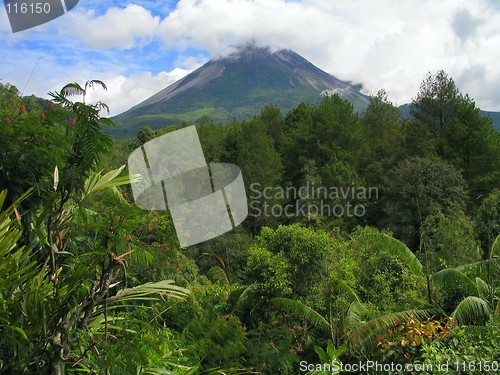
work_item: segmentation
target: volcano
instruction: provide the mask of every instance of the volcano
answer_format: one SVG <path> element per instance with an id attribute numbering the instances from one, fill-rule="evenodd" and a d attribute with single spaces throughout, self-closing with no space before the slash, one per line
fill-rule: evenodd
<path id="1" fill-rule="evenodd" d="M 319 103 L 324 95 L 338 94 L 353 104 L 355 110 L 360 112 L 366 109 L 370 98 L 360 92 L 361 86 L 342 81 L 320 69 L 298 54 L 288 49 L 273 51 L 268 47 L 258 47 L 253 44 L 247 44 L 242 46 L 230 46 L 219 55 L 184 77 L 142 102 L 112 119 L 116 125 L 115 132 L 122 136 L 135 136 L 142 125 L 155 129 L 183 122 L 196 123 L 203 115 L 216 122 L 226 122 L 234 119 L 245 120 L 259 114 L 264 105 L 276 105 L 285 113 L 302 102 L 313 104 Z"/>

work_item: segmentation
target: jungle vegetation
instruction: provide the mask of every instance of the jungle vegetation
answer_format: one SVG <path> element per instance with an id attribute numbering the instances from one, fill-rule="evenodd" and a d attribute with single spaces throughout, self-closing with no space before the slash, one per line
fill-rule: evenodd
<path id="1" fill-rule="evenodd" d="M 412 116 L 403 118 L 384 90 L 372 97 L 366 112 L 358 115 L 351 104 L 337 95 L 326 97 L 315 107 L 304 102 L 284 115 L 276 106 L 268 105 L 251 120 L 218 124 L 205 119 L 196 125 L 207 162 L 233 163 L 242 169 L 251 214 L 240 227 L 209 241 L 181 250 L 169 211 L 145 211 L 135 205 L 126 164 L 131 151 L 158 136 L 188 126 L 186 122 L 154 131 L 144 126 L 134 139 L 113 140 L 102 128 L 114 125 L 106 116 L 106 103 L 86 103 L 87 90 L 107 88 L 100 80 L 68 84 L 47 99 L 23 97 L 13 85 L 0 84 L 0 257 L 0 374 L 302 374 L 301 364 L 374 362 L 425 365 L 435 374 L 439 365 L 449 363 L 449 373 L 491 373 L 500 357 L 500 190 L 500 135 L 467 94 L 462 94 L 444 71 L 427 75 L 410 106 Z M 322 195 L 309 188 L 297 195 L 269 194 L 277 187 L 297 191 L 302 187 L 357 189 L 355 194 Z M 368 187 L 377 187 L 377 195 L 357 194 Z M 256 213 L 267 203 L 270 214 Z M 291 206 L 290 215 L 282 214 L 285 206 Z M 327 373 L 310 367 L 310 374 Z M 328 212 L 320 207 L 338 208 Z"/>

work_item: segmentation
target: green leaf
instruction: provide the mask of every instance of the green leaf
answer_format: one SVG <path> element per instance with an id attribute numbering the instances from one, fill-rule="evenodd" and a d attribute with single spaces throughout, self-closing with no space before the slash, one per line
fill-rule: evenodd
<path id="1" fill-rule="evenodd" d="M 319 357 L 324 363 L 328 363 L 330 362 L 328 354 L 326 353 L 324 349 L 319 346 L 314 346 L 314 349 L 316 353 L 317 353 Z"/>
<path id="2" fill-rule="evenodd" d="M 207 277 L 212 280 L 216 280 L 222 283 L 222 284 L 230 286 L 230 283 L 226 273 L 222 268 L 218 266 L 213 266 L 207 273 Z"/>
<path id="3" fill-rule="evenodd" d="M 117 179 L 117 177 L 122 171 L 125 167 L 125 164 L 119 168 L 111 171 L 107 173 L 101 177 L 101 172 L 95 173 L 89 176 L 85 182 L 84 187 L 84 195 L 87 196 L 97 191 L 112 187 L 114 187 L 129 183 L 130 181 L 129 177 L 127 176 Z"/>
<path id="4" fill-rule="evenodd" d="M 458 287 L 465 290 L 467 294 L 472 295 L 478 295 L 478 288 L 476 284 L 469 278 L 465 274 L 461 272 L 456 269 L 443 269 L 433 275 L 432 279 L 434 283 L 435 283 L 446 290 L 452 290 Z"/>
<path id="5" fill-rule="evenodd" d="M 470 296 L 462 300 L 451 315 L 453 317 L 457 319 L 461 325 L 467 324 L 480 325 L 485 323 L 492 313 L 491 309 L 488 303 L 484 300 L 478 297 L 474 296 Z"/>
<path id="6" fill-rule="evenodd" d="M 297 315 L 307 320 L 311 323 L 321 328 L 327 329 L 331 332 L 333 332 L 333 328 L 331 324 L 320 314 L 311 308 L 305 305 L 298 301 L 293 300 L 286 298 L 275 298 L 268 301 L 272 304 L 286 311 Z"/>
<path id="7" fill-rule="evenodd" d="M 361 325 L 350 334 L 347 340 L 348 345 L 351 352 L 358 352 L 360 349 L 365 350 L 372 350 L 374 347 L 374 342 L 377 335 L 393 326 L 398 321 L 405 321 L 410 317 L 414 317 L 421 320 L 424 320 L 434 315 L 442 314 L 442 311 L 434 307 L 430 307 L 425 309 L 417 309 L 398 312 L 387 314 L 373 319 Z"/>
<path id="8" fill-rule="evenodd" d="M 134 287 L 119 291 L 115 297 L 111 297 L 110 299 L 122 301 L 139 300 L 152 300 L 154 295 L 163 295 L 171 298 L 180 299 L 184 299 L 190 294 L 190 290 L 174 285 L 174 280 L 164 280 L 156 283 L 150 282 Z"/>

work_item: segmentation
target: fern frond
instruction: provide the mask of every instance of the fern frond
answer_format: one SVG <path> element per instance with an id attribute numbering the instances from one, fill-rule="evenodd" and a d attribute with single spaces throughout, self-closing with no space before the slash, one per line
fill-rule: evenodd
<path id="1" fill-rule="evenodd" d="M 79 95 L 83 95 L 85 93 L 85 89 L 81 87 L 78 83 L 74 82 L 76 83 L 70 83 L 66 85 L 61 89 L 60 93 L 63 97 Z"/>

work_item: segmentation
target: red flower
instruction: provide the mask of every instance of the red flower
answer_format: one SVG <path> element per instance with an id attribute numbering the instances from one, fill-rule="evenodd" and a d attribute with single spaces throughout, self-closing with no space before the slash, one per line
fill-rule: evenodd
<path id="1" fill-rule="evenodd" d="M 280 323 L 278 321 L 274 321 L 273 320 L 272 325 L 276 326 Z"/>
<path id="2" fill-rule="evenodd" d="M 145 228 L 149 231 L 152 231 L 153 229 L 153 227 L 152 226 L 148 226 Z"/>
<path id="3" fill-rule="evenodd" d="M 297 348 L 297 352 L 302 353 L 305 351 L 301 348 Z"/>
<path id="4" fill-rule="evenodd" d="M 294 331 L 294 329 L 293 328 L 289 328 L 289 332 L 293 333 Z"/>
<path id="5" fill-rule="evenodd" d="M 171 263 L 170 262 L 166 262 L 165 265 L 167 267 L 169 267 Z"/>
<path id="6" fill-rule="evenodd" d="M 71 120 L 67 123 L 70 125 L 75 125 L 76 124 L 76 120 L 74 119 Z"/>
<path id="7" fill-rule="evenodd" d="M 2 121 L 6 124 L 10 124 L 11 122 L 12 121 L 8 118 L 6 118 Z"/>
<path id="8" fill-rule="evenodd" d="M 43 141 L 47 141 L 47 138 L 45 137 L 41 137 L 42 142 Z"/>
<path id="9" fill-rule="evenodd" d="M 183 265 L 179 264 L 175 266 L 175 269 L 179 269 L 183 267 L 181 266 Z"/>
<path id="10" fill-rule="evenodd" d="M 264 368 L 268 365 L 266 363 L 262 363 L 262 367 Z"/>
<path id="11" fill-rule="evenodd" d="M 273 347 L 276 345 L 272 342 L 270 342 L 270 346 Z"/>
<path id="12" fill-rule="evenodd" d="M 122 196 L 126 199 L 130 198 L 129 197 L 127 193 L 123 193 Z"/>
<path id="13" fill-rule="evenodd" d="M 44 119 L 46 117 L 45 114 L 46 113 L 40 113 L 38 116 L 42 119 Z"/>
<path id="14" fill-rule="evenodd" d="M 131 236 L 130 235 L 126 235 L 124 238 L 125 241 L 130 241 L 131 240 Z"/>
<path id="15" fill-rule="evenodd" d="M 165 247 L 164 250 L 166 252 L 170 251 L 170 248 L 169 247 Z"/>
<path id="16" fill-rule="evenodd" d="M 19 108 L 21 112 L 26 111 L 26 107 L 24 105 L 20 105 Z"/>
<path id="17" fill-rule="evenodd" d="M 51 102 L 47 102 L 46 105 L 47 108 L 50 108 L 54 106 L 55 105 Z"/>
<path id="18" fill-rule="evenodd" d="M 246 327 L 241 328 L 245 331 L 247 331 L 249 329 Z"/>
<path id="19" fill-rule="evenodd" d="M 293 348 L 288 351 L 291 353 L 295 353 L 295 350 Z"/>

